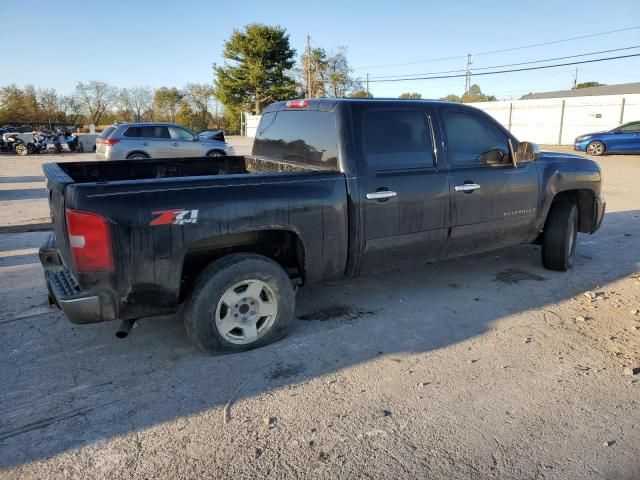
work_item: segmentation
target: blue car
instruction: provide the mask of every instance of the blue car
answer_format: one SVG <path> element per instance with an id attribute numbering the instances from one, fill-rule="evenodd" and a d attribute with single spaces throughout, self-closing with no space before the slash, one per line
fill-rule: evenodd
<path id="1" fill-rule="evenodd" d="M 574 150 L 586 152 L 591 155 L 602 155 L 606 153 L 633 153 L 640 154 L 640 120 L 622 125 L 610 131 L 593 133 L 580 136 L 575 139 L 574 146 Z"/>

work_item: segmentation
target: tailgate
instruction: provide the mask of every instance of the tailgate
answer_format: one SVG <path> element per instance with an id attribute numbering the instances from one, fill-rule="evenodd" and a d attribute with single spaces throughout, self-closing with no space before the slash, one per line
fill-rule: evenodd
<path id="1" fill-rule="evenodd" d="M 56 164 L 52 163 L 43 165 L 43 171 L 47 179 L 48 196 L 50 215 L 55 235 L 55 248 L 59 250 L 61 258 L 67 267 L 71 267 L 71 259 L 66 230 L 64 195 L 66 187 L 74 181 Z"/>

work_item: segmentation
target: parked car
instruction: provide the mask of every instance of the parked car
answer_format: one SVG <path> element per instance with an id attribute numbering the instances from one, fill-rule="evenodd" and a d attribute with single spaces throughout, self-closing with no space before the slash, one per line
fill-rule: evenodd
<path id="1" fill-rule="evenodd" d="M 316 99 L 281 102 L 268 106 L 261 118 L 251 156 L 223 157 L 205 160 L 176 158 L 133 162 L 73 162 L 44 164 L 55 233 L 39 251 L 52 301 L 76 324 L 122 319 L 121 336 L 125 335 L 135 319 L 181 310 L 188 335 L 198 347 L 211 354 L 237 352 L 265 345 L 284 336 L 294 317 L 295 287 L 360 275 L 394 267 L 467 255 L 521 243 L 539 242 L 545 268 L 562 271 L 569 269 L 575 253 L 577 232 L 592 234 L 600 227 L 606 205 L 601 193 L 601 171 L 597 163 L 578 155 L 542 152 L 532 143 L 520 142 L 490 116 L 468 105 L 447 102 L 356 99 Z"/>
<path id="2" fill-rule="evenodd" d="M 577 151 L 583 151 L 589 154 L 598 156 L 607 153 L 633 153 L 640 154 L 640 121 L 635 121 L 620 126 L 610 131 L 592 133 L 580 136 L 575 139 L 574 148 Z"/>
<path id="3" fill-rule="evenodd" d="M 224 131 L 220 130 L 211 130 L 209 131 L 204 131 L 198 134 L 198 136 L 202 139 L 211 140 L 215 140 L 224 142 L 225 140 Z"/>
<path id="4" fill-rule="evenodd" d="M 124 123 L 107 127 L 98 137 L 96 141 L 96 158 L 102 160 L 110 160 L 191 157 L 211 157 L 227 155 L 233 155 L 233 148 L 223 141 L 200 137 L 182 126 L 171 123 Z"/>

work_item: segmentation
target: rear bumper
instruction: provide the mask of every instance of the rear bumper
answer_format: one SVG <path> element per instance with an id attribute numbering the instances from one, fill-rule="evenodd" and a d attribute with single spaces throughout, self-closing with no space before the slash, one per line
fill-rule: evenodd
<path id="1" fill-rule="evenodd" d="M 594 198 L 594 222 L 593 229 L 591 233 L 593 233 L 598 230 L 601 226 L 606 208 L 606 202 L 603 196 L 598 196 Z"/>
<path id="2" fill-rule="evenodd" d="M 72 323 L 79 324 L 96 323 L 116 319 L 115 310 L 109 294 L 103 294 L 86 290 L 81 290 L 77 282 L 70 271 L 64 267 L 57 249 L 51 247 L 53 234 L 41 248 L 39 252 L 40 261 L 44 269 L 44 274 L 49 294 L 50 303 L 54 304 L 61 309 Z"/>

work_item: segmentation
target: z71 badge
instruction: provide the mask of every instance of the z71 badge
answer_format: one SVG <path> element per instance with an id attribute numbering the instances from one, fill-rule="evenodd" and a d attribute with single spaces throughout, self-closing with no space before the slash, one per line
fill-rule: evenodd
<path id="1" fill-rule="evenodd" d="M 151 226 L 166 225 L 173 225 L 196 224 L 198 217 L 198 210 L 174 209 L 169 210 L 153 211 L 152 215 L 156 216 L 150 223 Z"/>

